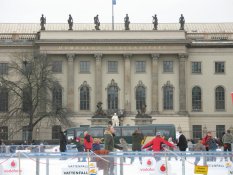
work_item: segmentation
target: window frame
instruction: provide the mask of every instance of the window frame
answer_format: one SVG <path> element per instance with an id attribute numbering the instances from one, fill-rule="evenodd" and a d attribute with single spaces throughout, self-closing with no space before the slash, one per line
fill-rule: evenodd
<path id="1" fill-rule="evenodd" d="M 173 73 L 174 69 L 174 61 L 168 60 L 164 60 L 163 63 L 163 73 Z M 166 63 L 170 63 L 171 64 L 166 64 Z"/>
<path id="2" fill-rule="evenodd" d="M 108 61 L 107 63 L 108 69 L 108 73 L 118 73 L 118 61 Z"/>
<path id="3" fill-rule="evenodd" d="M 215 74 L 225 74 L 225 62 L 223 61 L 215 61 Z M 221 64 L 223 65 L 220 65 Z"/>
<path id="4" fill-rule="evenodd" d="M 135 72 L 138 73 L 146 73 L 146 61 L 135 61 Z"/>
<path id="5" fill-rule="evenodd" d="M 84 74 L 89 73 L 90 73 L 90 68 L 91 64 L 90 61 L 80 61 L 79 64 L 80 73 Z"/>
<path id="6" fill-rule="evenodd" d="M 9 64 L 7 63 L 1 62 L 0 65 L 0 75 L 8 75 L 9 68 Z"/>
<path id="7" fill-rule="evenodd" d="M 52 61 L 52 73 L 56 73 L 54 74 L 58 73 L 62 73 L 62 68 L 63 62 L 59 60 L 55 60 L 57 61 Z"/>
<path id="8" fill-rule="evenodd" d="M 201 74 L 202 72 L 202 62 L 200 61 L 193 61 L 195 62 L 191 62 L 191 68 L 192 74 Z"/>

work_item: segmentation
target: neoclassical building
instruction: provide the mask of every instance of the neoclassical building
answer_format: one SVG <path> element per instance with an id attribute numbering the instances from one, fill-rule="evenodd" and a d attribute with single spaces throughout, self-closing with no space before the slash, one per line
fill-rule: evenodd
<path id="1" fill-rule="evenodd" d="M 111 24 L 101 24 L 100 30 L 96 31 L 93 24 L 74 24 L 72 31 L 67 24 L 47 24 L 42 32 L 39 24 L 0 24 L 0 74 L 7 74 L 11 53 L 19 52 L 31 52 L 36 51 L 45 54 L 51 60 L 53 73 L 59 81 L 61 88 L 59 99 L 63 106 L 73 112 L 70 118 L 76 126 L 92 125 L 92 117 L 96 110 L 96 104 L 102 101 L 102 109 L 111 115 L 116 111 L 119 115 L 124 114 L 121 120 L 122 125 L 135 125 L 135 116 L 142 107 L 146 104 L 146 113 L 152 117 L 152 124 L 174 124 L 178 130 L 182 130 L 189 138 L 201 137 L 208 129 L 218 136 L 227 129 L 233 130 L 233 106 L 230 94 L 233 90 L 233 23 L 219 23 L 185 24 L 185 30 L 179 30 L 179 24 L 158 24 L 158 30 L 153 30 L 153 24 L 130 24 L 130 30 L 124 30 L 124 24 L 115 24 L 115 31 L 111 30 Z M 59 125 L 51 126 L 42 123 L 37 130 L 37 139 L 53 139 L 53 133 Z M 0 97 L 0 112 L 4 112 L 7 102 L 4 98 L 4 94 L 1 90 Z M 2 130 L 10 132 L 12 126 L 1 126 Z M 9 139 L 21 138 L 23 134 L 19 134 Z"/>

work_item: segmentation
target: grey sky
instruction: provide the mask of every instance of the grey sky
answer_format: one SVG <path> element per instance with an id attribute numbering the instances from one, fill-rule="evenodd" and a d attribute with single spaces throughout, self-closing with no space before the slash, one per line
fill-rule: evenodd
<path id="1" fill-rule="evenodd" d="M 181 13 L 183 14 L 187 23 L 196 23 L 227 22 L 233 22 L 233 0 L 116 0 L 116 5 L 114 6 L 115 18 L 115 23 L 122 23 L 126 13 L 129 15 L 131 23 L 151 23 L 152 19 L 152 15 L 157 14 L 160 23 L 177 23 Z M 112 0 L 0 0 L 0 23 L 38 23 L 42 12 L 47 19 L 47 23 L 67 23 L 68 15 L 71 14 L 75 23 L 93 23 L 93 17 L 99 14 L 100 23 L 111 23 L 112 17 Z"/>

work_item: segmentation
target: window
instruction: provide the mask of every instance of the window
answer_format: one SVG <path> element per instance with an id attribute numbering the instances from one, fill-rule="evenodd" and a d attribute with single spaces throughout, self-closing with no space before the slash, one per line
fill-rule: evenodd
<path id="1" fill-rule="evenodd" d="M 80 90 L 80 110 L 89 110 L 90 106 L 90 102 L 88 101 L 90 101 L 90 97 L 89 88 L 86 81 L 85 81 L 81 87 Z"/>
<path id="2" fill-rule="evenodd" d="M 62 87 L 58 84 L 54 86 L 52 92 L 52 106 L 54 111 L 56 111 L 62 108 Z"/>
<path id="3" fill-rule="evenodd" d="M 22 103 L 23 112 L 28 113 L 30 113 L 32 110 L 32 91 L 30 87 L 26 87 L 28 88 L 24 88 L 23 91 L 23 105 Z"/>
<path id="4" fill-rule="evenodd" d="M 8 73 L 8 63 L 0 63 L 0 75 L 7 75 Z"/>
<path id="5" fill-rule="evenodd" d="M 53 61 L 52 64 L 52 72 L 55 73 L 62 73 L 62 61 Z"/>
<path id="6" fill-rule="evenodd" d="M 32 73 L 32 63 L 25 61 L 23 61 L 23 68 L 24 74 L 26 74 L 27 75 Z"/>
<path id="7" fill-rule="evenodd" d="M 7 112 L 8 110 L 8 90 L 5 88 L 0 88 L 0 112 Z"/>
<path id="8" fill-rule="evenodd" d="M 195 86 L 192 90 L 192 110 L 195 111 L 201 111 L 202 107 L 201 91 L 201 88 L 196 86 L 196 88 Z"/>
<path id="9" fill-rule="evenodd" d="M 8 126 L 1 126 L 0 129 L 0 138 L 3 140 L 8 140 Z"/>
<path id="10" fill-rule="evenodd" d="M 224 62 L 215 62 L 215 73 L 224 73 L 225 71 L 225 66 Z"/>
<path id="11" fill-rule="evenodd" d="M 163 72 L 173 72 L 173 61 L 163 61 Z"/>
<path id="12" fill-rule="evenodd" d="M 118 71 L 118 62 L 116 61 L 108 61 L 108 73 L 117 73 Z"/>
<path id="13" fill-rule="evenodd" d="M 201 62 L 192 62 L 192 73 L 201 73 Z"/>
<path id="14" fill-rule="evenodd" d="M 118 91 L 119 89 L 117 85 L 114 81 L 115 80 L 112 80 L 110 85 L 108 86 L 107 91 L 108 107 L 108 109 L 113 110 L 119 109 L 118 108 Z"/>
<path id="15" fill-rule="evenodd" d="M 200 139 L 202 138 L 202 125 L 194 125 L 192 126 L 193 132 L 193 139 L 197 138 Z"/>
<path id="16" fill-rule="evenodd" d="M 216 88 L 215 93 L 215 106 L 216 110 L 225 110 L 225 91 L 223 87 L 220 86 Z"/>
<path id="17" fill-rule="evenodd" d="M 166 110 L 173 110 L 173 86 L 169 84 L 171 83 L 168 81 L 167 84 L 166 83 L 163 87 L 163 109 Z"/>
<path id="18" fill-rule="evenodd" d="M 145 72 L 146 68 L 145 69 L 146 64 L 145 66 L 145 61 L 136 61 L 136 72 L 139 73 Z"/>
<path id="19" fill-rule="evenodd" d="M 216 137 L 218 138 L 222 138 L 223 134 L 224 131 L 225 133 L 225 125 L 216 125 Z"/>
<path id="20" fill-rule="evenodd" d="M 90 62 L 88 61 L 80 61 L 80 72 L 83 73 L 89 73 L 90 71 Z"/>
<path id="21" fill-rule="evenodd" d="M 55 125 L 53 126 L 52 127 L 52 139 L 59 139 L 60 138 L 61 126 L 59 125 Z"/>
<path id="22" fill-rule="evenodd" d="M 30 136 L 31 138 L 32 136 L 32 132 L 29 131 L 29 127 L 27 126 L 23 126 L 22 129 L 22 139 L 24 140 L 28 140 Z"/>
<path id="23" fill-rule="evenodd" d="M 145 88 L 140 80 L 138 87 L 137 85 L 136 90 L 136 109 L 138 110 L 142 109 L 142 107 L 146 105 L 146 99 Z"/>

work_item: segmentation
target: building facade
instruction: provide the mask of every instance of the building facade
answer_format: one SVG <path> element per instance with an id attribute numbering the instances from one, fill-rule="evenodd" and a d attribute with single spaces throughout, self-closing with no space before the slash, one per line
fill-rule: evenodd
<path id="1" fill-rule="evenodd" d="M 179 24 L 159 24 L 158 30 L 153 30 L 153 24 L 131 24 L 131 30 L 125 31 L 123 24 L 116 24 L 113 32 L 110 24 L 102 24 L 101 29 L 97 32 L 92 24 L 75 24 L 72 31 L 68 30 L 68 24 L 46 24 L 46 30 L 40 31 L 40 24 L 0 24 L 0 74 L 7 74 L 7 65 L 11 60 L 10 54 L 36 51 L 47 56 L 51 60 L 53 72 L 57 78 L 62 88 L 60 100 L 63 106 L 72 111 L 70 118 L 75 126 L 92 125 L 92 117 L 96 110 L 96 103 L 102 102 L 102 108 L 111 115 L 116 111 L 120 114 L 124 114 L 121 120 L 121 125 L 135 125 L 135 117 L 142 106 L 146 104 L 146 113 L 152 116 L 152 124 L 174 124 L 178 130 L 182 130 L 189 138 L 201 137 L 208 130 L 212 131 L 218 136 L 227 129 L 233 130 L 233 108 L 230 94 L 233 89 L 233 23 L 224 23 L 220 24 L 185 24 L 185 30 L 179 30 Z M 35 139 L 52 139 L 58 125 L 48 126 L 45 119 L 35 131 Z M 0 99 L 0 112 L 4 112 L 4 96 L 1 92 Z M 8 136 L 13 126 L 1 126 L 2 130 L 7 129 Z M 19 133 L 7 139 L 20 138 L 23 133 Z"/>

